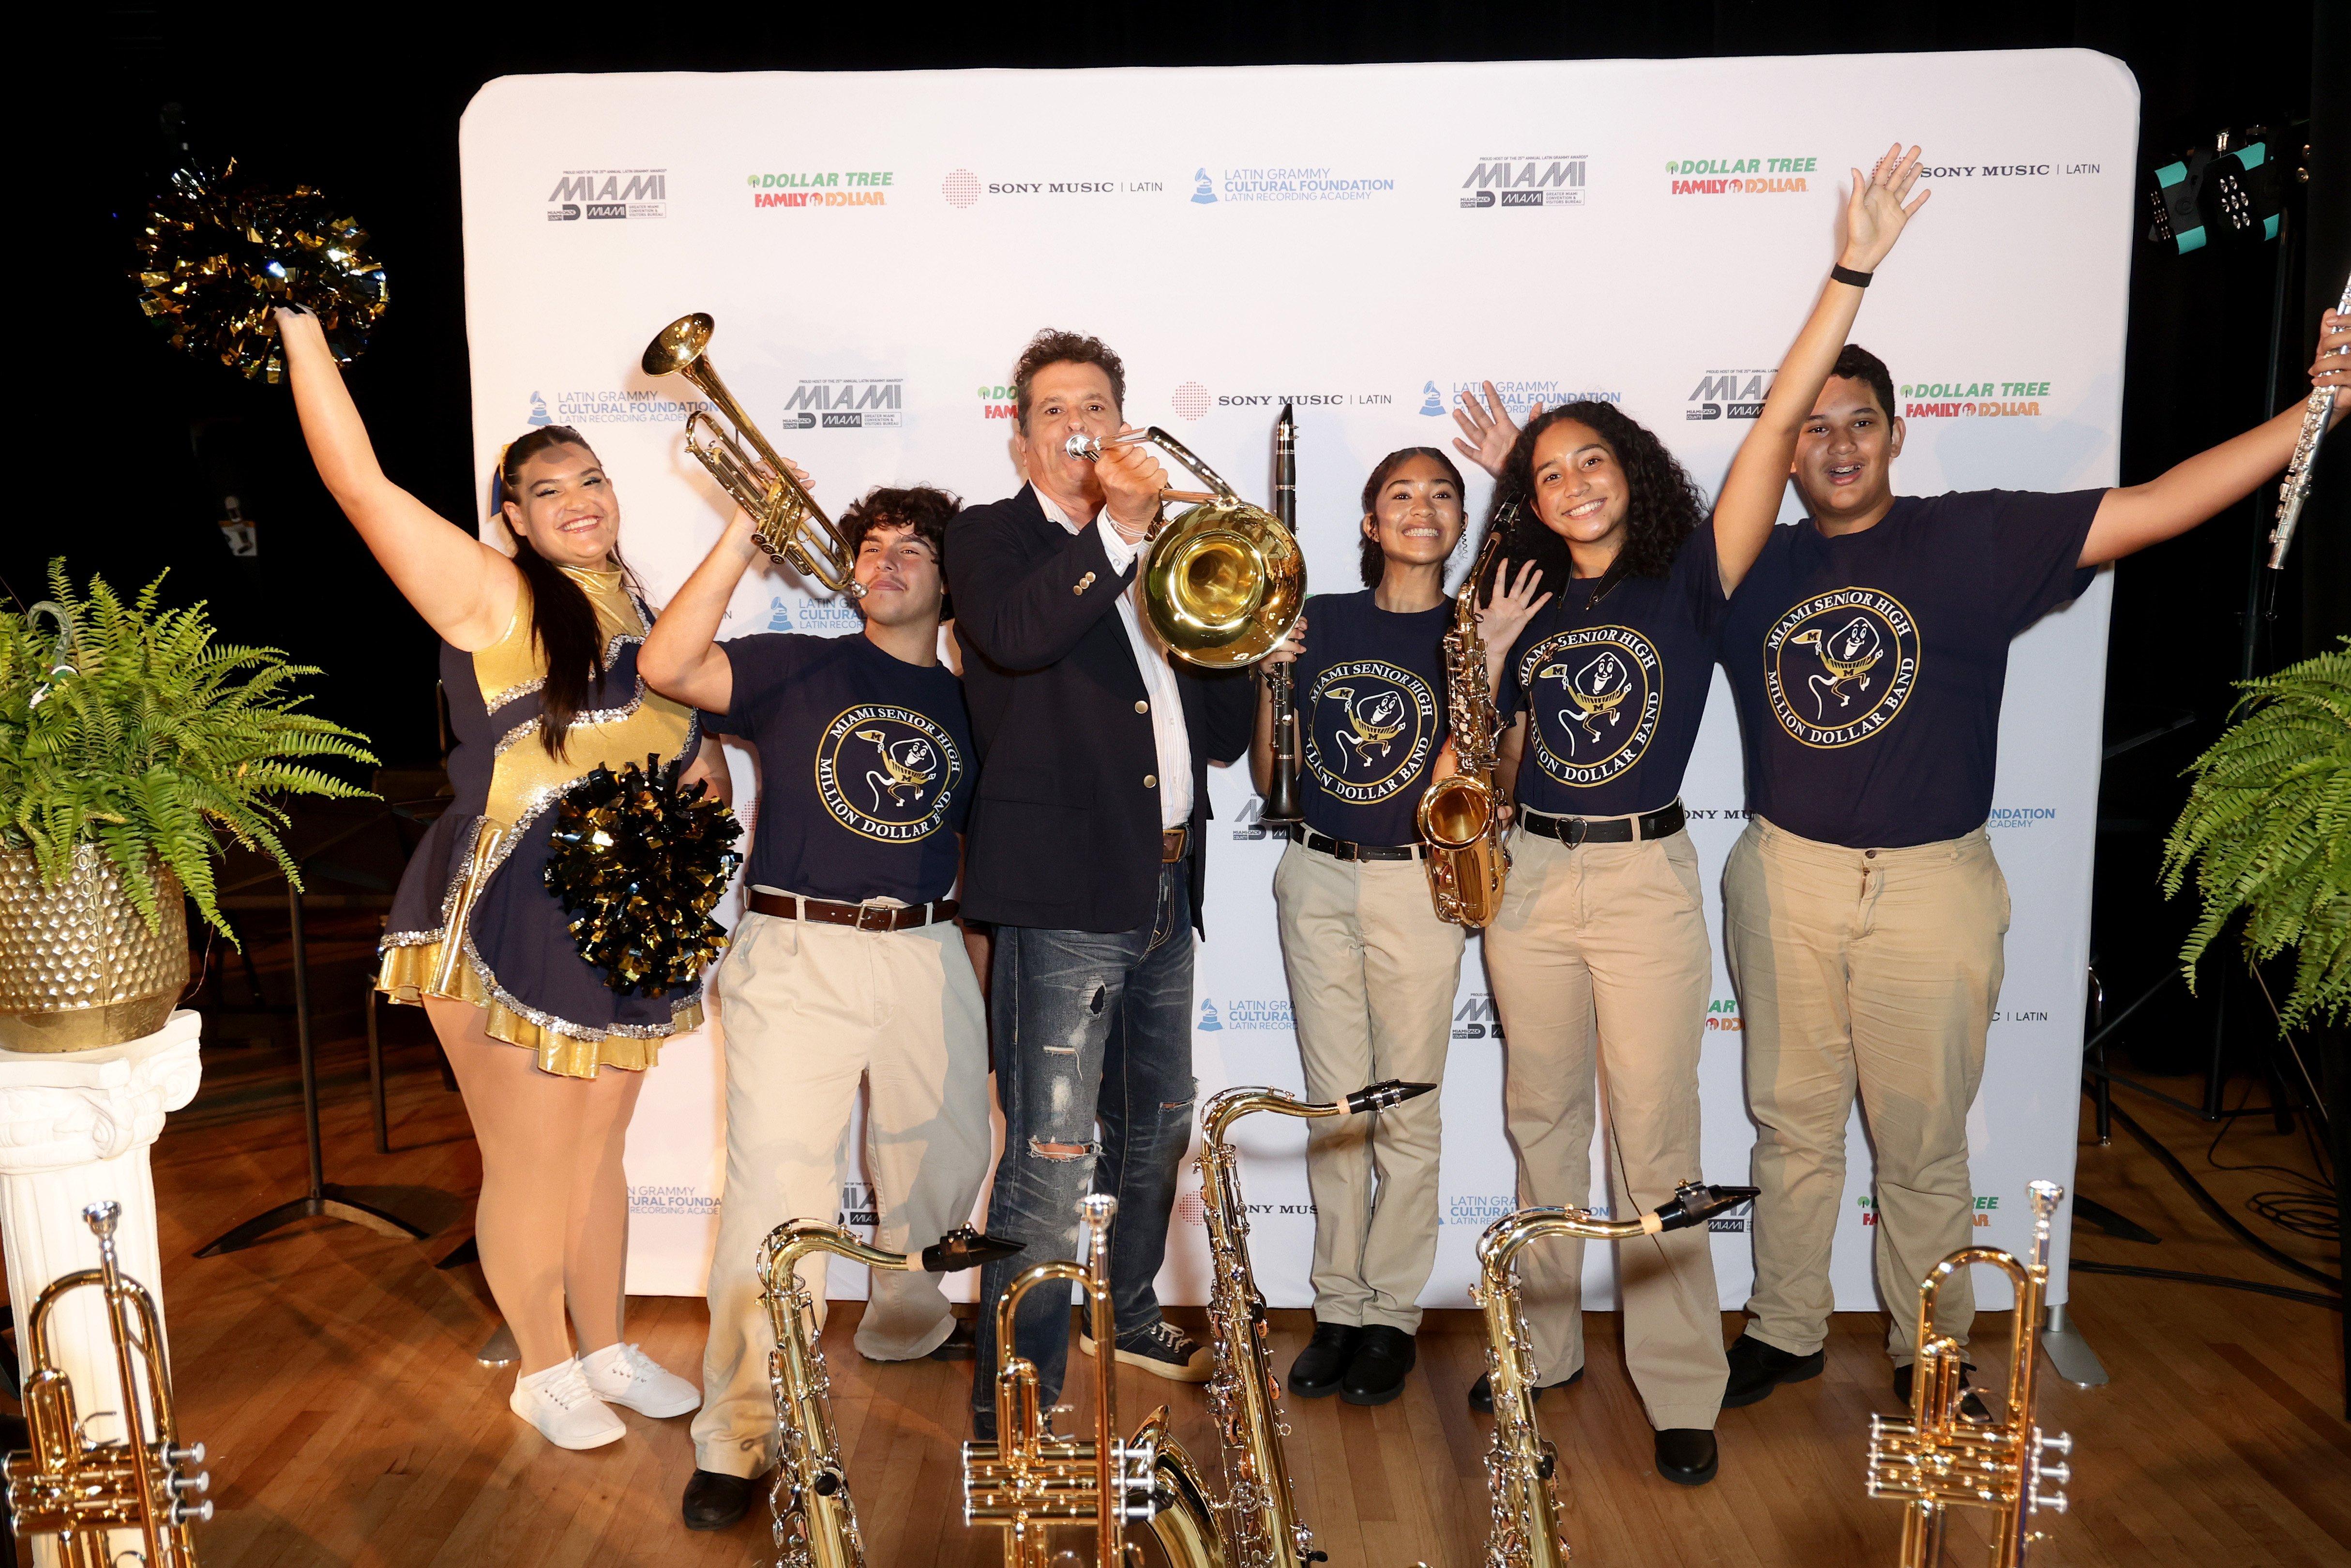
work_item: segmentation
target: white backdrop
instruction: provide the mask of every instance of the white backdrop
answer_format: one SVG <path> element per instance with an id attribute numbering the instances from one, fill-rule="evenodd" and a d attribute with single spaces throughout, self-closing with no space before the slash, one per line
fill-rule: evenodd
<path id="1" fill-rule="evenodd" d="M 1355 588 L 1354 501 L 1369 465 L 1395 446 L 1446 444 L 1456 390 L 1491 377 L 1521 417 L 1531 401 L 1605 396 L 1659 432 L 1704 486 L 1715 486 L 1831 258 L 1844 174 L 1898 137 L 1925 145 L 1934 200 L 1870 293 L 1856 335 L 1889 361 L 1909 425 L 1899 488 L 2080 488 L 2116 481 L 2137 98 L 2127 71 L 2105 56 L 2057 51 L 1815 58 L 1071 72 L 545 76 L 492 81 L 465 112 L 461 148 L 477 471 L 529 422 L 577 424 L 600 449 L 625 502 L 624 548 L 661 603 L 721 529 L 723 498 L 680 444 L 688 385 L 644 378 L 636 359 L 657 329 L 691 309 L 716 316 L 714 360 L 738 399 L 835 509 L 872 484 L 935 481 L 977 501 L 1011 493 L 1009 364 L 1030 333 L 1048 324 L 1100 333 L 1126 359 L 1130 420 L 1166 424 L 1248 494 L 1265 495 L 1272 418 L 1285 399 L 1298 405 L 1301 526 L 1315 588 Z M 2072 1182 L 2108 584 L 2015 644 L 1991 826 L 2017 911 L 1982 1094 L 1970 1119 L 1981 1240 L 2022 1248 L 2029 1178 Z M 1202 1096 L 1237 1082 L 1301 1086 L 1269 890 L 1280 842 L 1259 836 L 1245 769 L 1217 772 L 1194 1041 Z M 668 1047 L 630 1132 L 632 1291 L 699 1294 L 722 1194 L 716 1051 L 698 1037 Z M 1445 1100 L 1441 1243 L 1426 1304 L 1464 1305 L 1479 1230 L 1512 1206 L 1513 1167 L 1501 1130 L 1499 1037 L 1476 944 L 1464 967 Z M 1275 1304 L 1305 1305 L 1311 1224 L 1299 1123 L 1243 1124 L 1259 1279 Z M 1742 800 L 1735 718 L 1719 678 L 1685 789 L 1712 904 Z M 1752 1131 L 1743 1110 L 1738 1009 L 1719 967 L 1703 1067 L 1708 1176 L 1743 1182 Z M 736 594 L 726 632 L 852 631 L 854 615 L 764 570 Z M 1858 1124 L 1834 1265 L 1839 1308 L 1871 1307 L 1867 1145 Z M 1196 1182 L 1187 1175 L 1162 1294 L 1198 1301 L 1207 1281 Z M 1714 1235 L 1724 1303 L 1741 1301 L 1752 1274 L 1743 1219 Z M 1608 1249 L 1588 1249 L 1589 1304 L 1614 1301 Z M 858 1270 L 834 1270 L 834 1294 L 862 1291 Z M 2005 1281 L 1984 1276 L 1984 1305 L 2007 1304 Z M 747 755 L 736 754 L 739 794 L 756 786 Z M 2052 1301 L 2065 1300 L 2063 1226 Z"/>

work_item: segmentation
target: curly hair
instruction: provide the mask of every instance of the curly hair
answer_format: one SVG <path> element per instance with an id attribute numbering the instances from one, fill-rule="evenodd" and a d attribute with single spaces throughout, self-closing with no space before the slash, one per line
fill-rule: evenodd
<path id="1" fill-rule="evenodd" d="M 874 487 L 843 511 L 839 523 L 852 557 L 861 548 L 867 534 L 876 528 L 905 528 L 928 545 L 943 566 L 948 526 L 963 507 L 958 497 L 936 487 L 920 485 L 907 487 Z"/>
<path id="2" fill-rule="evenodd" d="M 1546 411 L 1523 428 L 1506 458 L 1488 510 L 1489 529 L 1513 498 L 1523 503 L 1499 553 L 1515 566 L 1532 559 L 1539 567 L 1544 591 L 1557 592 L 1573 573 L 1568 545 L 1534 515 L 1532 458 L 1540 436 L 1555 423 L 1571 420 L 1591 428 L 1611 449 L 1628 479 L 1630 497 L 1623 562 L 1628 574 L 1658 579 L 1667 576 L 1684 539 L 1708 518 L 1709 506 L 1706 497 L 1656 435 L 1610 402 L 1579 400 Z"/>
<path id="3" fill-rule="evenodd" d="M 1122 359 L 1099 338 L 1065 329 L 1048 328 L 1040 329 L 1025 346 L 1013 369 L 1017 422 L 1024 432 L 1031 400 L 1031 384 L 1036 374 L 1052 363 L 1092 364 L 1102 371 L 1111 383 L 1113 403 L 1123 409 L 1126 383 Z"/>
<path id="4" fill-rule="evenodd" d="M 1380 494 L 1394 472 L 1414 457 L 1424 457 L 1435 461 L 1444 471 L 1458 497 L 1466 498 L 1462 478 L 1451 458 L 1442 450 L 1428 446 L 1414 446 L 1393 451 L 1373 468 L 1362 493 L 1362 508 L 1364 517 L 1374 517 Z M 1385 559 L 1376 535 L 1364 535 L 1360 541 L 1360 572 L 1366 589 L 1377 589 L 1384 577 Z"/>

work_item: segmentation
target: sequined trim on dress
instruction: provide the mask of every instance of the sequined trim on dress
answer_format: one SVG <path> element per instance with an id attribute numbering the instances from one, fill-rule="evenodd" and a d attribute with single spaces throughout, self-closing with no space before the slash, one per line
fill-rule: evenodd
<path id="1" fill-rule="evenodd" d="M 547 678 L 542 675 L 521 685 L 505 689 L 498 696 L 495 704 L 485 704 L 485 717 L 491 717 L 517 700 L 543 690 Z M 609 642 L 603 654 L 603 668 L 609 671 L 616 661 L 620 651 L 625 643 L 643 642 L 643 632 L 615 634 Z M 639 605 L 640 617 L 650 625 L 651 619 Z M 524 728 L 535 728 L 538 721 L 533 721 Z M 639 699 L 642 698 L 643 683 L 640 679 Z M 503 750 L 506 743 L 501 741 L 499 750 Z"/>

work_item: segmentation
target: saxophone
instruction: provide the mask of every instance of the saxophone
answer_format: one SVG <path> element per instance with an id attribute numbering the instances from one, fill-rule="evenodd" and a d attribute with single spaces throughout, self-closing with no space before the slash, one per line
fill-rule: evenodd
<path id="1" fill-rule="evenodd" d="M 2032 1417 L 2053 1218 L 2064 1194 L 2056 1184 L 2037 1180 L 2029 1186 L 2035 1229 L 2030 1262 L 1994 1248 L 1964 1248 L 1937 1265 L 1921 1283 L 1911 1414 L 1907 1418 L 1872 1417 L 1867 1495 L 1907 1502 L 1900 1562 L 1904 1568 L 1930 1568 L 1940 1563 L 1947 1514 L 1953 1506 L 1988 1506 L 1998 1515 L 1986 1558 L 1991 1568 L 2022 1568 L 2031 1543 L 2043 1538 L 2026 1522 L 2038 1509 L 2064 1513 L 2068 1499 L 2045 1486 L 2071 1480 L 2069 1465 L 2046 1461 L 2047 1454 L 2071 1455 L 2070 1434 L 2044 1437 Z M 1991 1423 L 1960 1415 L 1962 1351 L 1933 1327 L 1940 1284 L 1979 1262 L 2010 1274 L 2017 1295 L 2006 1410 Z"/>
<path id="2" fill-rule="evenodd" d="M 1430 785 L 1417 804 L 1416 826 L 1427 847 L 1425 864 L 1437 916 L 1448 923 L 1482 930 L 1499 912 L 1509 864 L 1500 802 L 1494 777 L 1500 725 L 1488 681 L 1485 647 L 1478 625 L 1478 591 L 1519 509 L 1513 501 L 1499 511 L 1456 602 L 1454 623 L 1444 639 L 1449 725 L 1458 771 Z"/>
<path id="3" fill-rule="evenodd" d="M 1673 1199 L 1635 1221 L 1604 1221 L 1583 1208 L 1545 1207 L 1524 1208 L 1497 1220 L 1483 1233 L 1478 1247 L 1479 1277 L 1471 1295 L 1484 1313 L 1495 1423 L 1486 1461 L 1492 1516 L 1486 1559 L 1489 1568 L 1563 1568 L 1571 1553 L 1561 1531 L 1555 1491 L 1556 1448 L 1540 1434 L 1534 1409 L 1536 1377 L 1516 1272 L 1516 1257 L 1529 1243 L 1548 1237 L 1565 1236 L 1594 1240 L 1621 1240 L 1692 1227 L 1757 1196 L 1755 1187 L 1705 1186 L 1693 1181 L 1679 1186 Z"/>
<path id="4" fill-rule="evenodd" d="M 2270 538 L 2271 551 L 2267 564 L 2273 570 L 2282 567 L 2305 501 L 2311 490 L 2316 454 L 2327 432 L 2341 389 L 2330 386 L 2313 390 L 2307 401 L 2304 420 L 2280 489 L 2280 501 Z M 2351 315 L 2351 279 L 2347 277 L 2337 313 Z"/>
<path id="5" fill-rule="evenodd" d="M 1326 1557 L 1313 1547 L 1311 1531 L 1299 1521 L 1282 1447 L 1285 1425 L 1268 1349 L 1264 1299 L 1255 1285 L 1248 1247 L 1249 1221 L 1238 1177 L 1238 1154 L 1226 1136 L 1234 1123 L 1251 1113 L 1267 1112 L 1305 1119 L 1348 1115 L 1388 1107 L 1435 1090 L 1434 1083 L 1387 1081 L 1353 1092 L 1339 1103 L 1307 1103 L 1271 1088 L 1235 1087 L 1217 1093 L 1203 1109 L 1202 1147 L 1197 1157 L 1213 1275 L 1208 1307 L 1216 1364 L 1207 1391 L 1222 1445 L 1226 1493 L 1210 1505 L 1226 1519 L 1224 1558 L 1234 1568 L 1300 1568 Z"/>
<path id="6" fill-rule="evenodd" d="M 801 1259 L 823 1251 L 882 1270 L 908 1270 L 915 1265 L 908 1257 L 867 1246 L 841 1226 L 809 1218 L 795 1218 L 775 1228 L 762 1243 L 757 1268 L 776 1341 L 769 1360 L 769 1382 L 777 1410 L 779 1459 L 770 1494 L 781 1568 L 863 1568 L 866 1561 L 830 1407 L 828 1374 L 818 1341 L 814 1301 L 797 1268 Z M 1019 1252 L 1019 1246 L 982 1237 L 966 1226 L 924 1249 L 919 1263 L 927 1271 L 950 1273 Z"/>

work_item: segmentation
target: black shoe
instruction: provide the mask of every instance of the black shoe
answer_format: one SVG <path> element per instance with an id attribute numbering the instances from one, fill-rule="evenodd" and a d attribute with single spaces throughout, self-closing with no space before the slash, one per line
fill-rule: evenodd
<path id="1" fill-rule="evenodd" d="M 1680 1485 L 1697 1487 L 1713 1480 L 1719 1469 L 1719 1449 L 1715 1434 L 1710 1429 L 1672 1428 L 1657 1430 L 1655 1436 L 1655 1456 L 1657 1471 L 1662 1478 Z"/>
<path id="2" fill-rule="evenodd" d="M 1320 1398 L 1339 1391 L 1341 1380 L 1365 1332 L 1359 1326 L 1318 1322 L 1309 1343 L 1294 1360 L 1287 1379 L 1288 1391 L 1301 1398 Z"/>
<path id="3" fill-rule="evenodd" d="M 689 1531 L 714 1531 L 727 1529 L 742 1520 L 765 1482 L 765 1478 L 743 1478 L 695 1469 L 685 1487 L 682 1502 L 683 1520 Z"/>
<path id="4" fill-rule="evenodd" d="M 1468 1392 L 1468 1402 L 1473 1411 L 1485 1414 L 1492 1414 L 1493 1405 L 1489 1375 L 1481 1375 Z M 1580 1366 L 1574 1374 L 1554 1384 L 1536 1385 L 1533 1397 L 1539 1402 L 1543 1393 L 1549 1389 L 1569 1387 L 1581 1381 L 1585 1370 Z"/>
<path id="5" fill-rule="evenodd" d="M 1820 1375 L 1824 1366 L 1824 1353 L 1816 1351 L 1808 1355 L 1796 1355 L 1755 1338 L 1752 1334 L 1744 1333 L 1728 1349 L 1729 1375 L 1722 1405 L 1725 1408 L 1744 1406 L 1762 1400 L 1780 1384 L 1805 1381 Z"/>
<path id="6" fill-rule="evenodd" d="M 949 1336 L 927 1354 L 927 1359 L 937 1361 L 959 1361 L 975 1359 L 977 1355 L 976 1330 L 972 1321 L 958 1318 L 951 1330 Z"/>
<path id="7" fill-rule="evenodd" d="M 1416 1344 L 1413 1335 L 1389 1326 L 1373 1325 L 1363 1328 L 1359 1342 L 1341 1380 L 1340 1390 L 1343 1400 L 1352 1405 L 1369 1406 L 1383 1405 L 1396 1398 L 1416 1361 Z"/>
<path id="8" fill-rule="evenodd" d="M 1990 1410 L 1971 1386 L 1970 1375 L 1974 1369 L 1973 1364 L 1963 1363 L 1959 1385 L 1963 1392 L 1959 1406 L 1959 1415 L 1966 1419 L 1989 1423 L 1992 1418 Z M 1894 1385 L 1896 1395 L 1906 1410 L 1911 1404 L 1913 1386 L 1913 1367 L 1906 1364 L 1894 1369 Z"/>

